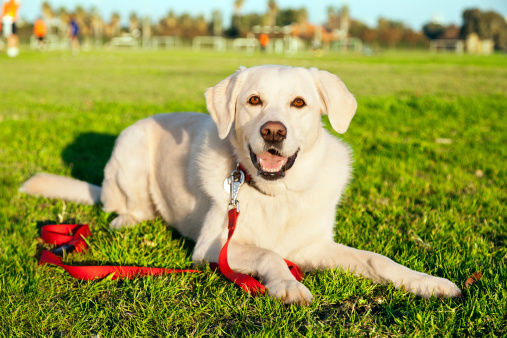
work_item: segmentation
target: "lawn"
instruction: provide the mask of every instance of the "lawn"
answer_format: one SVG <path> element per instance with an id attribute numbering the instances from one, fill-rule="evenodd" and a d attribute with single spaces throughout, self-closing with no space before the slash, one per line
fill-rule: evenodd
<path id="1" fill-rule="evenodd" d="M 504 55 L 482 56 L 404 52 L 390 52 L 371 57 L 339 54 L 316 57 L 308 53 L 288 58 L 277 56 L 181 51 L 101 51 L 83 52 L 75 58 L 65 51 L 45 54 L 23 51 L 16 60 L 0 54 L 0 336 L 216 336 L 507 336 L 507 170 L 507 59 Z M 23 181 L 39 171 L 71 176 L 99 184 L 116 136 L 134 121 L 161 112 L 206 111 L 203 92 L 240 67 L 275 63 L 324 69 L 339 75 L 357 99 L 359 107 L 347 134 L 340 136 L 354 151 L 354 177 L 337 211 L 335 239 L 344 244 L 381 253 L 413 269 L 444 277 L 460 285 L 473 273 L 482 270 L 483 278 L 465 290 L 463 299 L 421 299 L 387 285 L 377 285 L 339 270 L 320 271 L 305 275 L 303 282 L 316 297 L 309 307 L 287 306 L 268 297 L 253 298 L 208 268 L 203 274 L 173 275 L 122 280 L 77 281 L 57 266 L 38 266 L 38 258 L 44 246 L 38 241 L 41 225 L 56 223 L 88 223 L 91 227 L 90 248 L 84 255 L 72 254 L 64 258 L 69 263 L 141 265 L 172 268 L 189 268 L 193 243 L 174 232 L 159 219 L 117 232 L 107 228 L 114 215 L 103 212 L 99 206 L 85 206 L 23 195 L 17 191 Z"/>

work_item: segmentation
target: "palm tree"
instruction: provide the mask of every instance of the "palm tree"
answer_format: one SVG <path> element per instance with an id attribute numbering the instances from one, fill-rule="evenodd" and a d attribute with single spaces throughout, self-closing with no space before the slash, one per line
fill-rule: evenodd
<path id="1" fill-rule="evenodd" d="M 235 0 L 234 5 L 234 12 L 232 21 L 232 25 L 231 29 L 235 32 L 233 35 L 237 35 L 239 34 L 241 21 L 240 16 L 241 8 L 243 7 L 244 1 L 245 0 Z"/>
<path id="2" fill-rule="evenodd" d="M 134 12 L 130 14 L 129 21 L 129 29 L 131 33 L 136 30 L 139 29 L 139 19 L 136 14 Z"/>
<path id="3" fill-rule="evenodd" d="M 268 3 L 268 25 L 270 26 L 274 26 L 276 22 L 276 17 L 278 13 L 279 9 L 279 8 L 275 0 L 269 0 Z"/>
<path id="4" fill-rule="evenodd" d="M 111 32 L 110 32 L 112 36 L 118 36 L 120 32 L 120 22 L 121 18 L 119 13 L 116 12 L 112 14 L 111 19 L 111 24 L 110 22 L 111 28 Z"/>
<path id="5" fill-rule="evenodd" d="M 213 34 L 214 36 L 218 36 L 222 35 L 222 15 L 220 11 L 219 10 L 215 10 L 213 13 L 212 18 L 212 26 Z"/>
<path id="6" fill-rule="evenodd" d="M 46 1 L 42 3 L 42 13 L 43 17 L 47 20 L 52 20 L 54 17 L 54 12 L 51 7 L 49 3 Z"/>
<path id="7" fill-rule="evenodd" d="M 48 27 L 48 33 L 54 33 L 53 29 L 55 14 L 49 3 L 46 1 L 44 1 L 41 6 L 42 16 L 46 22 L 46 23 Z"/>
<path id="8" fill-rule="evenodd" d="M 90 27 L 88 25 L 89 20 L 89 16 L 87 12 L 85 11 L 83 7 L 79 6 L 77 6 L 74 12 L 74 16 L 77 23 L 80 28 L 80 33 L 84 36 L 89 36 L 91 31 Z"/>
<path id="9" fill-rule="evenodd" d="M 94 41 L 95 46 L 101 46 L 102 44 L 102 38 L 105 24 L 104 23 L 104 22 L 100 16 L 97 8 L 96 7 L 92 7 L 91 11 L 91 25 L 93 33 Z"/>
<path id="10" fill-rule="evenodd" d="M 235 9 L 234 10 L 234 14 L 235 16 L 239 16 L 242 8 L 244 4 L 244 0 L 235 0 L 234 5 Z"/>

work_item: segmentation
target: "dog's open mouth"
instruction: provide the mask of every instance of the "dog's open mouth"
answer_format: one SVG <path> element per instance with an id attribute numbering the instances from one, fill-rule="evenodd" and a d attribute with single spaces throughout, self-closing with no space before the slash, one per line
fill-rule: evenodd
<path id="1" fill-rule="evenodd" d="M 299 150 L 295 152 L 292 156 L 288 157 L 282 156 L 277 150 L 273 148 L 263 153 L 258 155 L 254 153 L 249 146 L 251 160 L 256 169 L 258 170 L 257 174 L 263 178 L 267 180 L 276 180 L 284 177 L 286 171 L 290 169 L 293 165 L 295 161 L 298 154 Z"/>

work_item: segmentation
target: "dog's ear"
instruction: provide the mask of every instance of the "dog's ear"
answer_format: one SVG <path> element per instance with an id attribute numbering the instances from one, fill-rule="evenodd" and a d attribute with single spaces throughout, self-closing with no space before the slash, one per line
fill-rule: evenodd
<path id="1" fill-rule="evenodd" d="M 337 76 L 326 71 L 322 71 L 315 68 L 310 68 L 310 71 L 314 79 L 323 104 L 321 112 L 328 115 L 332 128 L 339 133 L 345 133 L 357 109 L 357 103 L 353 95 L 348 90 L 342 81 Z"/>
<path id="2" fill-rule="evenodd" d="M 208 110 L 218 129 L 219 137 L 222 139 L 226 138 L 230 130 L 235 118 L 237 98 L 238 98 L 240 86 L 241 86 L 240 75 L 246 68 L 242 67 L 234 74 L 230 76 L 213 87 L 207 89 L 205 95 Z"/>

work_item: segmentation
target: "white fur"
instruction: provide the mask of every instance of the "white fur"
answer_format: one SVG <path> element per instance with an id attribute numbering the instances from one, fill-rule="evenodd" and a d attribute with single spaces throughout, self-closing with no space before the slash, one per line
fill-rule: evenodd
<path id="1" fill-rule="evenodd" d="M 305 270 L 340 267 L 380 283 L 392 282 L 396 286 L 426 298 L 432 295 L 454 297 L 460 294 L 458 287 L 448 280 L 413 271 L 381 255 L 344 246 L 333 241 L 336 206 L 351 176 L 351 160 L 349 148 L 321 127 L 321 114 L 328 114 L 333 128 L 342 134 L 347 129 L 356 109 L 356 101 L 338 77 L 325 71 L 277 66 L 263 66 L 246 69 L 242 68 L 205 93 L 210 116 L 194 113 L 156 115 L 138 122 L 121 133 L 106 168 L 101 197 L 105 210 L 119 214 L 110 226 L 120 228 L 160 216 L 184 235 L 196 241 L 193 257 L 194 263 L 217 262 L 219 253 L 227 238 L 227 216 L 229 197 L 222 186 L 239 160 L 253 177 L 256 187 L 244 183 L 238 197 L 241 208 L 236 230 L 229 247 L 229 263 L 232 269 L 259 277 L 273 296 L 287 303 L 308 303 L 313 299 L 310 291 L 293 277 L 282 258 L 293 261 Z M 280 151 L 286 158 L 299 150 L 295 163 L 282 179 L 268 181 L 258 176 L 249 155 L 249 145 L 257 155 L 266 147 L 258 129 L 267 121 L 280 121 L 287 127 L 287 134 Z M 80 193 L 54 194 L 67 181 L 55 182 L 54 177 L 44 191 L 30 189 L 46 180 L 47 176 L 37 175 L 24 184 L 23 192 L 80 201 L 86 193 L 83 186 Z M 260 97 L 263 105 L 253 106 L 247 103 L 252 94 Z M 302 109 L 290 105 L 297 96 L 307 103 Z"/>
<path id="2" fill-rule="evenodd" d="M 62 199 L 74 201 L 84 204 L 91 205 L 98 203 L 100 201 L 101 187 L 79 180 L 66 177 L 43 173 L 41 173 L 27 180 L 19 190 L 21 192 L 36 195 L 41 195 L 50 198 Z"/>

